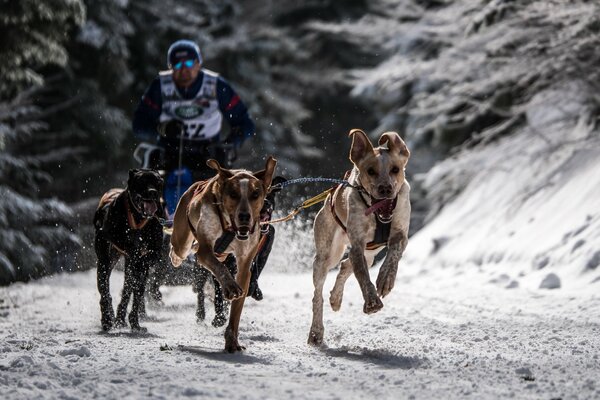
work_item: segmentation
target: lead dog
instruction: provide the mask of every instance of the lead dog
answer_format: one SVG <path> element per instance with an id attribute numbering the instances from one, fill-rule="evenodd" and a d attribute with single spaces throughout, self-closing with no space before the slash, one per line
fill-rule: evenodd
<path id="1" fill-rule="evenodd" d="M 374 148 L 363 130 L 354 129 L 348 134 L 353 138 L 349 157 L 354 166 L 348 179 L 352 186 L 339 186 L 330 193 L 314 222 L 314 235 L 316 250 L 313 266 L 313 276 L 314 290 L 312 323 L 308 339 L 308 344 L 319 345 L 323 342 L 323 286 L 328 271 L 337 265 L 344 253 L 346 246 L 350 245 L 349 256 L 341 261 L 341 267 L 333 289 L 330 294 L 330 305 L 335 312 L 340 309 L 345 282 L 352 273 L 356 275 L 364 300 L 363 312 L 370 314 L 378 311 L 384 306 L 380 299 L 389 294 L 394 285 L 399 261 L 407 245 L 410 214 L 409 185 L 405 178 L 405 169 L 410 153 L 400 136 L 394 132 L 385 132 L 379 139 L 379 147 Z M 368 269 L 373 263 L 375 255 L 386 245 L 387 254 L 378 275 L 375 287 L 371 281 Z"/>
<path id="2" fill-rule="evenodd" d="M 217 171 L 217 175 L 209 180 L 195 183 L 182 196 L 175 211 L 171 241 L 170 258 L 173 265 L 177 268 L 189 254 L 195 251 L 197 263 L 211 271 L 221 285 L 224 299 L 232 300 L 229 323 L 225 331 L 225 350 L 231 353 L 245 349 L 238 342 L 239 323 L 246 294 L 249 288 L 251 263 L 258 250 L 260 238 L 260 212 L 272 181 L 276 160 L 269 156 L 264 170 L 253 173 L 246 170 L 222 168 L 216 160 L 208 160 L 206 165 Z M 229 253 L 234 253 L 238 269 L 235 279 L 223 262 Z"/>

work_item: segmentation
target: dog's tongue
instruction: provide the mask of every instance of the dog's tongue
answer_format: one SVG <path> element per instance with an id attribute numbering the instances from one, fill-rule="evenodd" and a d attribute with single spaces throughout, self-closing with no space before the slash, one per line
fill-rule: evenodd
<path id="1" fill-rule="evenodd" d="M 157 210 L 157 206 L 155 201 L 143 201 L 143 210 L 145 215 L 150 216 L 154 215 Z"/>
<path id="2" fill-rule="evenodd" d="M 370 207 L 365 210 L 365 215 L 368 215 L 372 213 L 376 213 L 382 215 L 388 214 L 391 215 L 393 208 L 393 199 L 384 199 L 376 202 Z"/>

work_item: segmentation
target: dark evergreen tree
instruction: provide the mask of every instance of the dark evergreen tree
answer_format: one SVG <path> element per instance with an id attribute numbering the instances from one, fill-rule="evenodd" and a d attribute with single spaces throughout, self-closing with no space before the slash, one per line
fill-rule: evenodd
<path id="1" fill-rule="evenodd" d="M 0 43 L 0 141 L 0 283 L 5 284 L 14 280 L 25 280 L 59 270 L 64 266 L 64 255 L 72 252 L 73 248 L 78 245 L 79 239 L 72 229 L 72 213 L 68 206 L 59 200 L 42 196 L 45 187 L 52 184 L 53 176 L 43 168 L 46 158 L 55 156 L 52 151 L 39 151 L 39 145 L 50 140 L 58 134 L 49 130 L 48 119 L 63 108 L 64 104 L 44 107 L 39 105 L 39 99 L 48 95 L 48 87 L 53 83 L 47 77 L 67 64 L 68 58 L 64 44 L 73 28 L 82 22 L 84 17 L 84 6 L 79 0 L 55 0 L 42 2 L 33 0 L 13 1 L 1 0 L 0 5 L 0 34 L 3 39 Z"/>

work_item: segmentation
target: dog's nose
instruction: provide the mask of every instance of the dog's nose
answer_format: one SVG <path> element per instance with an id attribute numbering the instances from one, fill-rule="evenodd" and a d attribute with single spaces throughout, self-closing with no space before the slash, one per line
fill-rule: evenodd
<path id="1" fill-rule="evenodd" d="M 158 190 L 154 189 L 155 188 L 151 188 L 147 190 L 148 199 L 157 199 L 159 198 L 159 194 Z"/>
<path id="2" fill-rule="evenodd" d="M 250 224 L 251 220 L 251 216 L 250 213 L 248 213 L 242 212 L 238 214 L 238 219 L 240 224 L 246 224 L 246 225 Z"/>
<path id="3" fill-rule="evenodd" d="M 387 197 L 391 195 L 392 193 L 392 185 L 388 185 L 390 184 L 386 185 L 379 185 L 378 188 L 378 192 L 379 196 L 383 197 Z"/>

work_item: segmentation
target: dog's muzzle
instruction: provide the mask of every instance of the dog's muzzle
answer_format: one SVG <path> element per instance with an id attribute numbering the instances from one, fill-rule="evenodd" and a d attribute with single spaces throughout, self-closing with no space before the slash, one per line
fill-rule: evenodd
<path id="1" fill-rule="evenodd" d="M 236 238 L 239 240 L 246 240 L 249 238 L 250 234 L 250 229 L 247 227 L 243 227 L 236 230 Z"/>
<path id="2" fill-rule="evenodd" d="M 396 203 L 396 199 L 376 199 L 372 198 L 372 206 L 365 211 L 365 215 L 369 215 L 370 213 L 374 213 L 377 219 L 382 223 L 388 223 L 392 221 L 394 211 Z"/>
<path id="3" fill-rule="evenodd" d="M 149 218 L 154 217 L 158 209 L 157 200 L 153 198 L 144 198 L 140 195 L 135 195 L 133 200 L 136 207 L 140 213 L 145 218 Z"/>
<path id="4" fill-rule="evenodd" d="M 254 220 L 249 212 L 238 212 L 235 219 L 232 218 L 233 226 L 237 239 L 242 240 L 247 240 L 254 230 Z"/>

